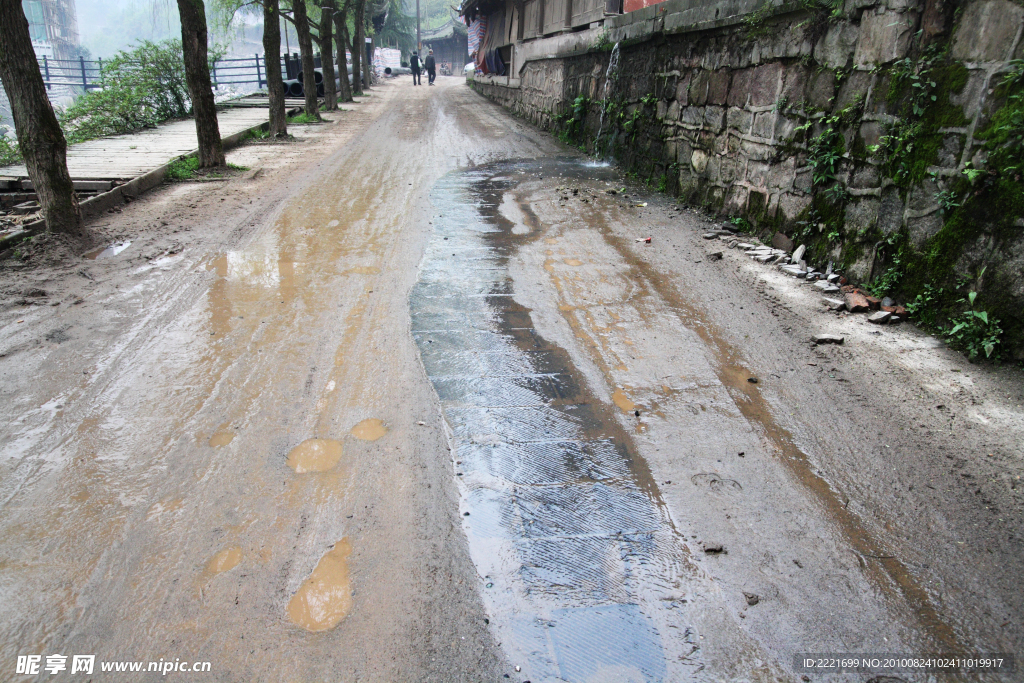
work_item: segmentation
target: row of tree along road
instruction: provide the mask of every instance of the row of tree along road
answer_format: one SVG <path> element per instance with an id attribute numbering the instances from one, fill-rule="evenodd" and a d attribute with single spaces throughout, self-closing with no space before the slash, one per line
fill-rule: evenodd
<path id="1" fill-rule="evenodd" d="M 197 134 L 199 167 L 206 168 L 224 165 L 225 159 L 217 119 L 210 65 L 206 7 L 203 0 L 177 0 L 182 34 L 181 43 L 144 43 L 107 65 L 103 71 L 112 75 L 109 86 L 88 92 L 59 117 L 51 105 L 33 47 L 21 1 L 0 0 L 0 79 L 10 100 L 18 147 L 39 200 L 47 231 L 73 233 L 81 231 L 81 213 L 66 162 L 68 139 L 73 141 L 136 129 L 160 120 L 194 114 Z M 293 23 L 298 36 L 304 82 L 315 83 L 314 38 L 321 52 L 324 89 L 324 107 L 330 111 L 362 94 L 363 82 L 369 83 L 369 66 L 361 48 L 365 44 L 366 0 L 344 0 L 339 7 L 337 0 L 319 0 L 317 21 L 310 17 L 305 0 L 210 0 L 231 12 L 256 5 L 262 9 L 264 30 L 263 40 L 269 100 L 269 135 L 276 137 L 287 136 L 285 93 L 281 67 L 281 18 Z M 320 120 L 316 87 L 304 91 L 306 120 Z M 350 47 L 353 73 L 362 76 L 349 79 L 346 52 Z M 354 26 L 350 40 L 349 18 Z M 151 76 L 154 68 L 160 72 L 157 78 Z"/>

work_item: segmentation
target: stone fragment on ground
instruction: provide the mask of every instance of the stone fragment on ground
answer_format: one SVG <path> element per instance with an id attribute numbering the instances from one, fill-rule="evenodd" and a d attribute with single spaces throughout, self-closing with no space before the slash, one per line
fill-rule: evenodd
<path id="1" fill-rule="evenodd" d="M 841 300 L 825 297 L 823 299 L 830 309 L 830 310 L 837 311 L 845 310 L 846 306 L 846 302 L 843 300 Z"/>
<path id="2" fill-rule="evenodd" d="M 870 310 L 870 304 L 865 296 L 856 291 L 852 291 L 845 293 L 846 308 L 851 312 L 865 312 Z"/>
<path id="3" fill-rule="evenodd" d="M 892 313 L 885 311 L 879 311 L 874 313 L 868 317 L 868 322 L 876 324 L 887 324 L 892 317 Z"/>
<path id="4" fill-rule="evenodd" d="M 799 263 L 803 258 L 803 257 L 806 252 L 806 245 L 800 245 L 793 253 L 792 257 L 794 261 Z"/>
<path id="5" fill-rule="evenodd" d="M 908 314 L 906 309 L 904 306 L 894 305 L 884 305 L 884 298 L 882 307 L 881 305 L 881 310 L 886 311 L 900 317 L 906 318 Z"/>
<path id="6" fill-rule="evenodd" d="M 794 248 L 794 242 L 787 236 L 781 233 L 776 233 L 772 240 L 772 247 L 791 253 Z"/>
<path id="7" fill-rule="evenodd" d="M 838 287 L 833 284 L 828 282 L 824 280 L 819 280 L 813 285 L 824 293 L 837 293 L 840 291 Z"/>
<path id="8" fill-rule="evenodd" d="M 826 334 L 817 334 L 812 337 L 812 341 L 816 344 L 835 344 L 840 345 L 844 344 L 844 337 L 840 335 L 824 333 Z"/>

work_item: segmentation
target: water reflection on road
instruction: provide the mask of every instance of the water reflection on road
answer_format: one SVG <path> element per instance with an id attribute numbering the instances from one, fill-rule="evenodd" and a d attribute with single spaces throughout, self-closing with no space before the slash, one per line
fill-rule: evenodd
<path id="1" fill-rule="evenodd" d="M 609 406 L 594 398 L 565 350 L 541 338 L 533 327 L 529 311 L 516 303 L 508 263 L 518 246 L 537 234 L 507 219 L 498 207 L 517 176 L 558 161 L 501 164 L 446 176 L 435 187 L 432 200 L 440 215 L 410 300 L 413 335 L 453 433 L 455 467 L 462 494 L 461 513 L 489 612 L 512 662 L 521 664 L 531 680 L 608 681 L 649 681 L 691 677 L 702 668 L 699 636 L 687 617 L 688 600 L 682 578 L 694 570 L 648 470 Z M 522 207 L 524 220 L 530 220 L 528 207 Z"/>

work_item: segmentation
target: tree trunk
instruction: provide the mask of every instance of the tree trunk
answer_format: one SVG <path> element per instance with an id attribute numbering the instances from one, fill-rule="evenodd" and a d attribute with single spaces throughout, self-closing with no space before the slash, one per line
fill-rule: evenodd
<path id="1" fill-rule="evenodd" d="M 366 58 L 363 65 L 365 82 L 368 87 L 372 86 L 374 76 L 373 65 L 369 58 Z M 375 54 L 374 45 L 371 37 L 370 48 L 370 53 L 371 55 Z M 364 55 L 367 43 L 364 38 Z"/>
<path id="2" fill-rule="evenodd" d="M 305 104 L 305 114 L 309 117 L 316 120 L 320 119 L 315 78 L 315 69 L 312 40 L 306 10 L 305 0 L 292 0 L 293 17 L 299 44 L 303 76 L 303 85 Z"/>
<path id="3" fill-rule="evenodd" d="M 265 64 L 269 101 L 269 134 L 273 137 L 283 137 L 287 135 L 287 122 L 284 87 L 281 73 L 279 0 L 264 0 L 263 12 L 264 24 L 263 43 L 265 54 Z"/>
<path id="4" fill-rule="evenodd" d="M 368 66 L 366 57 L 365 15 L 366 0 L 356 0 L 356 4 L 355 29 L 356 33 L 353 48 L 353 55 L 358 51 L 359 57 L 360 74 L 361 74 L 359 94 L 362 94 L 364 87 L 368 89 L 371 84 L 369 79 L 366 75 Z"/>
<path id="5" fill-rule="evenodd" d="M 195 118 L 198 142 L 199 164 L 203 168 L 224 165 L 225 159 L 220 135 L 208 61 L 208 33 L 203 0 L 177 0 L 181 25 L 183 54 L 188 88 Z"/>
<path id="6" fill-rule="evenodd" d="M 320 44 L 322 67 L 324 78 L 324 86 L 325 106 L 326 110 L 337 110 L 337 94 L 335 80 L 333 53 L 333 24 L 334 0 L 322 0 L 319 40 Z"/>
<path id="7" fill-rule="evenodd" d="M 70 233 L 77 232 L 81 226 L 81 213 L 66 163 L 67 143 L 46 93 L 46 89 L 32 45 L 28 24 L 20 0 L 0 0 L 0 78 L 10 101 L 20 150 L 25 159 L 27 169 L 39 201 L 48 231 Z"/>
<path id="8" fill-rule="evenodd" d="M 351 46 L 352 68 L 352 94 L 355 96 L 362 96 L 363 92 L 363 86 L 361 65 L 365 52 L 361 47 L 364 41 L 362 28 L 363 10 L 365 0 L 354 0 L 355 4 L 354 9 L 355 14 L 354 19 L 355 33 L 352 37 Z"/>
<path id="9" fill-rule="evenodd" d="M 351 83 L 347 72 L 348 70 L 347 60 L 345 52 L 349 44 L 347 28 L 347 20 L 349 4 L 349 0 L 346 0 L 340 13 L 334 15 L 335 22 L 338 39 L 338 70 L 340 81 L 339 102 L 352 102 L 352 96 Z"/>

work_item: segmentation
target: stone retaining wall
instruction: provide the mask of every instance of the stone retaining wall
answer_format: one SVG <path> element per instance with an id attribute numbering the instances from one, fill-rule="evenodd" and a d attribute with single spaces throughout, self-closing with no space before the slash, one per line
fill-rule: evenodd
<path id="1" fill-rule="evenodd" d="M 942 0 L 846 0 L 844 4 L 762 4 L 737 0 L 701 6 L 690 0 L 671 1 L 607 21 L 604 29 L 518 45 L 517 73 L 508 78 L 475 80 L 473 88 L 517 114 L 590 151 L 614 156 L 627 170 L 687 201 L 745 221 L 765 238 L 780 230 L 809 247 L 808 256 L 819 266 L 832 261 L 852 279 L 908 301 L 925 294 L 936 314 L 930 323 L 939 329 L 963 312 L 967 291 L 979 291 L 975 306 L 1002 320 L 1004 357 L 1024 358 L 1024 199 L 1021 180 L 1023 151 L 1012 146 L 1024 105 L 1010 97 L 1024 89 L 1024 80 L 1005 86 L 1006 74 L 1021 71 L 1024 6 L 1008 0 L 974 0 L 958 5 Z M 604 92 L 611 47 L 620 43 L 620 69 Z"/>

